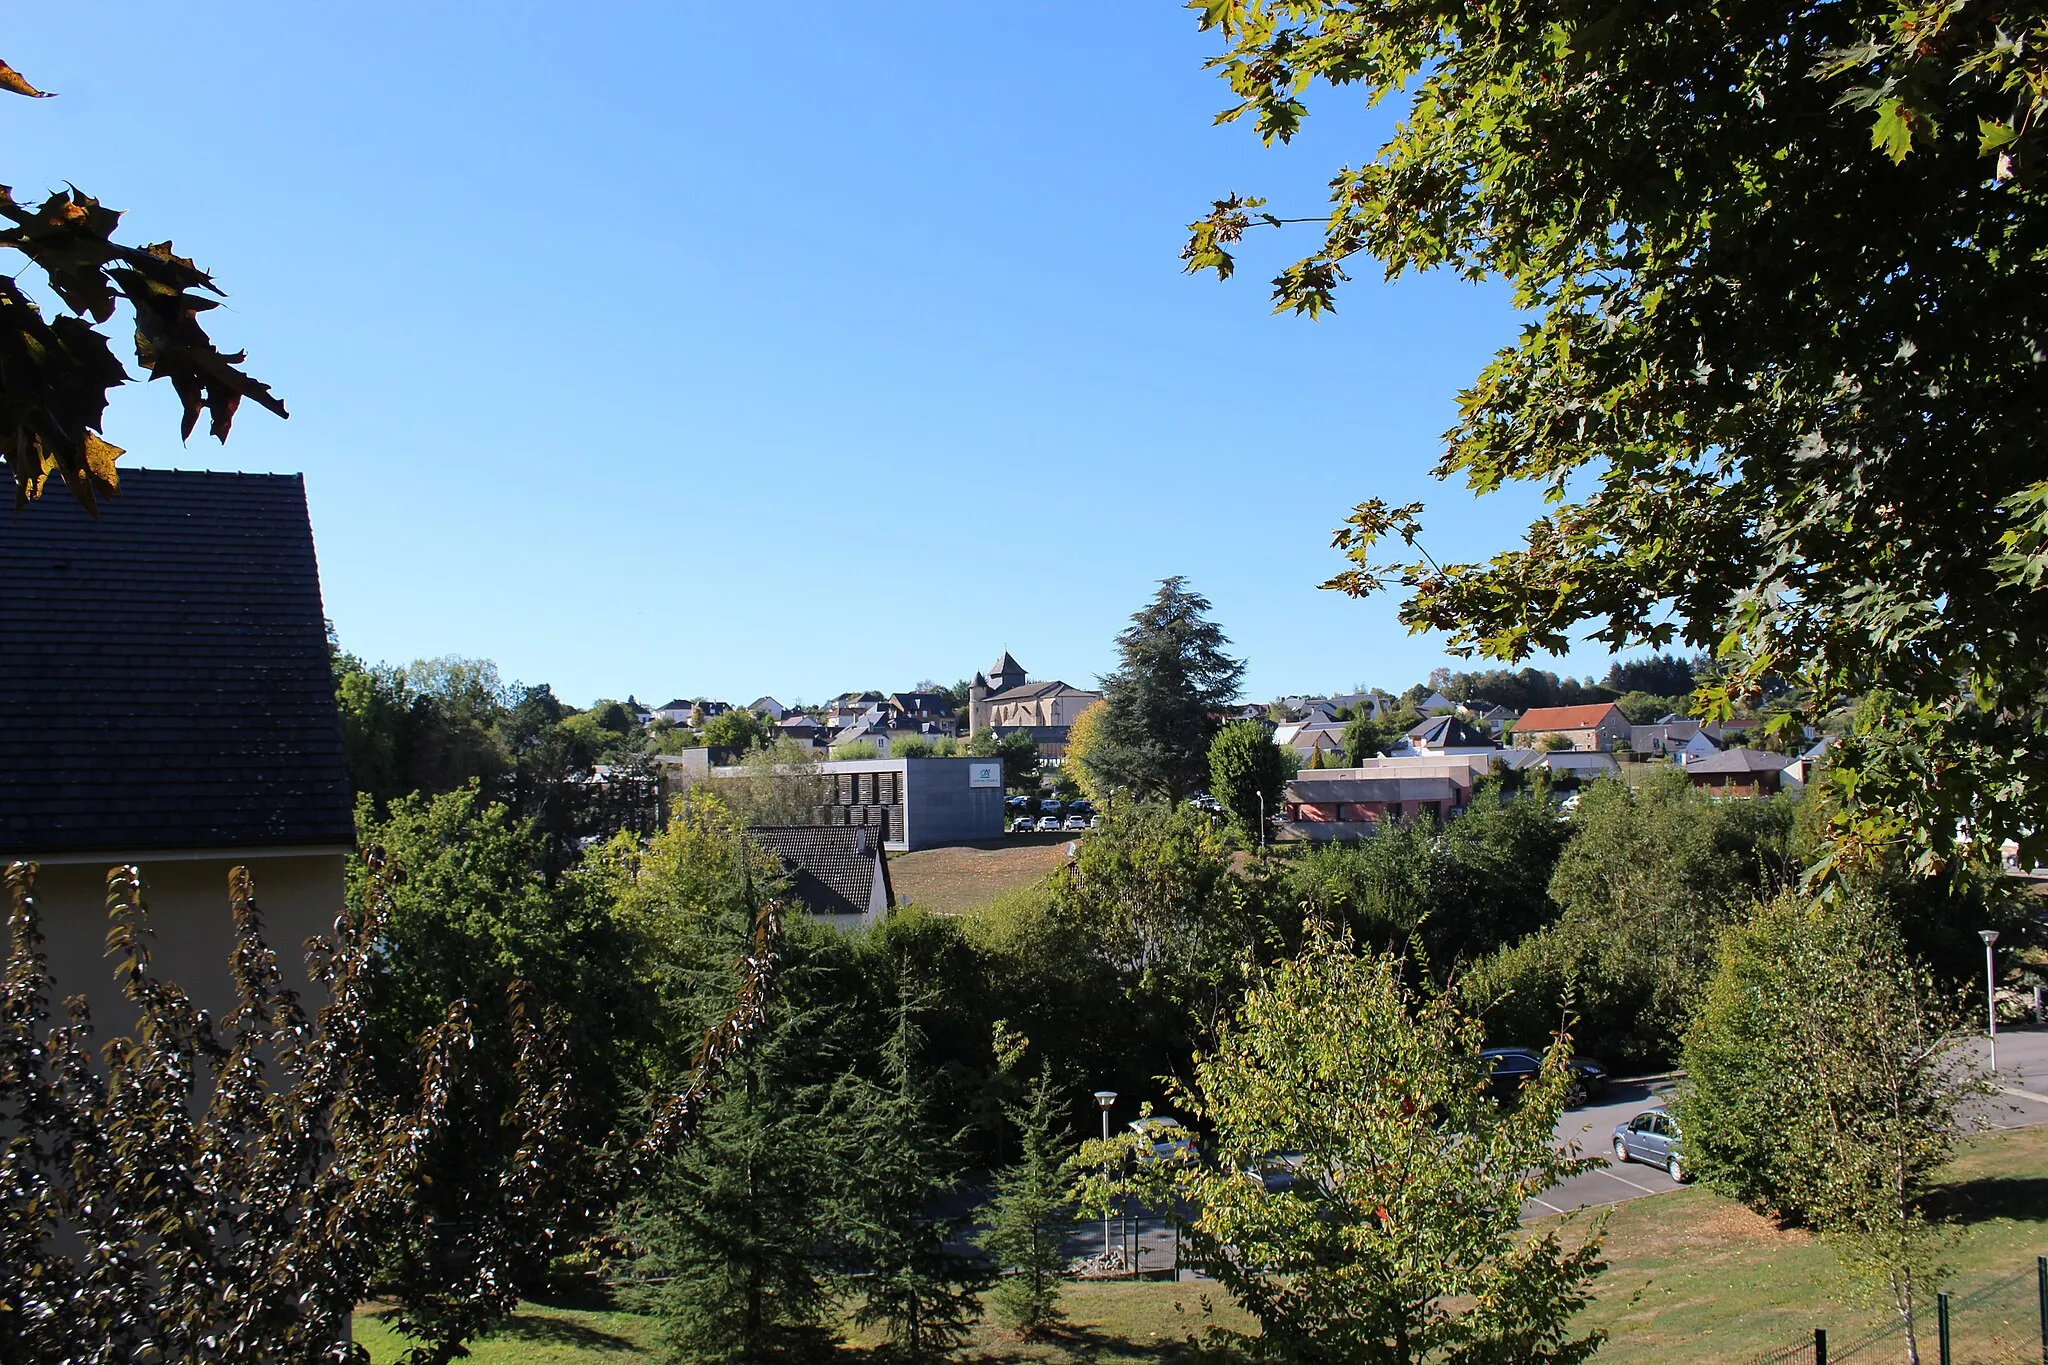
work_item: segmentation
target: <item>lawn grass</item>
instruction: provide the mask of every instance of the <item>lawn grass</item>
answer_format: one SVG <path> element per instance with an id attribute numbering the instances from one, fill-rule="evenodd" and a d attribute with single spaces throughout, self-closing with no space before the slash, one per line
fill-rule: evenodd
<path id="1" fill-rule="evenodd" d="M 1743 1362 L 1825 1326 L 1837 1348 L 1887 1319 L 1883 1312 L 1853 1300 L 1830 1251 L 1802 1232 L 1785 1230 L 1706 1190 L 1695 1187 L 1576 1217 L 1572 1237 L 1604 1216 L 1609 1267 L 1581 1324 L 1611 1334 L 1595 1360 L 1621 1365 L 1661 1362 Z M 2048 1125 L 1986 1135 L 1967 1142 L 1950 1172 L 1941 1202 L 1960 1224 L 1948 1285 L 1961 1293 L 2032 1265 L 2048 1248 Z M 1183 1354 L 1179 1343 L 1203 1325 L 1202 1297 L 1219 1294 L 1213 1283 L 1081 1283 L 1066 1286 L 1067 1330 L 1048 1342 L 1023 1343 L 991 1324 L 978 1329 L 963 1358 L 975 1362 L 1032 1362 L 1036 1365 L 1117 1365 L 1170 1361 Z M 529 1304 L 508 1329 L 471 1347 L 478 1365 L 602 1365 L 658 1358 L 654 1323 L 635 1314 Z M 1994 1304 L 1958 1318 L 1958 1364 L 2034 1357 L 1993 1353 L 1987 1346 Z M 373 1305 L 357 1315 L 357 1335 L 378 1365 L 394 1361 L 405 1343 L 385 1326 Z M 2032 1326 L 2033 1284 L 2029 1278 L 1999 1300 L 2014 1322 L 2004 1342 L 2025 1342 Z M 1243 1329 L 1245 1317 L 1227 1301 L 1217 1305 L 1219 1323 Z M 1855 1360 L 1898 1360 L 1903 1352 L 1878 1346 Z M 878 1338 L 849 1334 L 850 1355 L 878 1344 Z M 1931 1312 L 1922 1339 L 1927 1359 L 1933 1359 Z"/>
<path id="2" fill-rule="evenodd" d="M 1597 1359 L 1604 1362 L 1745 1361 L 1772 1345 L 1810 1337 L 1814 1327 L 1824 1327 L 1839 1350 L 1841 1344 L 1891 1320 L 1846 1284 L 1833 1253 L 1804 1232 L 1788 1231 L 1706 1190 L 1697 1187 L 1614 1207 L 1607 1219 L 1608 1271 L 1584 1320 L 1611 1333 Z M 1983 1136 L 1964 1144 L 1942 1193 L 1942 1205 L 1961 1223 L 1948 1284 L 1960 1293 L 2033 1265 L 2035 1256 L 2048 1252 L 2048 1127 L 2031 1127 Z M 1932 1339 L 1931 1311 L 1923 1345 Z M 1872 1359 L 1903 1358 L 1872 1351 Z"/>
<path id="3" fill-rule="evenodd" d="M 984 906 L 1006 893 L 1037 883 L 1065 864 L 1065 846 L 1080 834 L 1013 836 L 1004 841 L 952 846 L 889 855 L 889 873 L 898 904 L 917 906 L 936 914 L 959 914 Z"/>
<path id="4" fill-rule="evenodd" d="M 1204 1323 L 1203 1295 L 1217 1293 L 1214 1284 L 1157 1282 L 1127 1283 L 1077 1282 L 1064 1287 L 1065 1326 L 1046 1340 L 1026 1342 L 992 1323 L 980 1324 L 961 1356 L 968 1361 L 1031 1362 L 1035 1365 L 1134 1365 L 1167 1361 L 1182 1354 L 1181 1342 Z M 471 1345 L 471 1359 L 481 1365 L 615 1365 L 659 1358 L 657 1325 L 650 1319 L 631 1312 L 580 1310 L 530 1303 L 523 1305 L 509 1328 Z M 368 1349 L 375 1365 L 390 1365 L 410 1343 L 387 1326 L 377 1305 L 368 1305 L 356 1315 L 356 1340 Z M 848 1329 L 846 1356 L 865 1355 L 882 1341 L 880 1333 Z M 1249 1326 L 1246 1316 L 1227 1301 L 1216 1305 L 1216 1322 L 1239 1328 Z"/>

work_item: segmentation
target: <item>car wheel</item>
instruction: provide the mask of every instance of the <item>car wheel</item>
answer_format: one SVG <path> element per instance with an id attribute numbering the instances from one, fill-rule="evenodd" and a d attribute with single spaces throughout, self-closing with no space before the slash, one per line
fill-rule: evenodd
<path id="1" fill-rule="evenodd" d="M 1569 1082 L 1564 1094 L 1563 1101 L 1566 1108 L 1575 1108 L 1587 1103 L 1587 1092 L 1583 1082 L 1576 1080 Z"/>
<path id="2" fill-rule="evenodd" d="M 1686 1183 L 1687 1177 L 1680 1157 L 1674 1153 L 1667 1158 L 1666 1169 L 1670 1177 L 1677 1183 Z"/>
<path id="3" fill-rule="evenodd" d="M 1613 1144 L 1613 1149 L 1615 1161 L 1620 1164 L 1626 1164 L 1630 1159 L 1629 1151 L 1625 1140 L 1617 1137 Z"/>

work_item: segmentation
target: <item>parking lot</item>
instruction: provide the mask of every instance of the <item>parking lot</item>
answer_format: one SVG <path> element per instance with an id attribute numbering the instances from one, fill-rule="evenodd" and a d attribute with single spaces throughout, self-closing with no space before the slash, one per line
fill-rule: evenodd
<path id="1" fill-rule="evenodd" d="M 1600 1167 L 1560 1183 L 1525 1206 L 1524 1219 L 1619 1203 L 1680 1188 L 1662 1169 L 1637 1162 L 1615 1164 L 1609 1147 L 1614 1129 L 1642 1110 L 1661 1106 L 1673 1083 L 1665 1079 L 1646 1082 L 1615 1083 L 1598 1103 L 1566 1111 L 1557 1128 L 1558 1145 L 1601 1160 Z M 2011 1128 L 2048 1123 L 2048 1029 L 2029 1026 L 2002 1029 L 1998 1041 L 1998 1094 L 1972 1103 L 1967 1113 L 1971 1122 L 1990 1128 Z M 1980 1063 L 1987 1057 L 1984 1042 L 1974 1043 Z"/>
<path id="2" fill-rule="evenodd" d="M 1614 1129 L 1646 1109 L 1661 1107 L 1676 1083 L 1669 1078 L 1615 1082 L 1598 1102 L 1565 1111 L 1555 1132 L 1558 1146 L 1598 1160 L 1600 1165 L 1550 1188 L 1523 1208 L 1526 1221 L 1668 1193 L 1682 1187 L 1661 1168 L 1636 1162 L 1615 1164 L 1610 1148 Z M 1973 1103 L 1968 1113 L 1972 1123 L 1987 1128 L 2011 1128 L 2048 1123 L 2048 1029 L 2030 1026 L 2002 1031 L 1998 1041 L 1998 1094 Z M 1147 1273 L 1165 1273 L 1175 1262 L 1175 1237 L 1168 1221 L 1151 1210 L 1128 1210 L 1138 1216 L 1112 1220 L 1108 1244 L 1123 1246 Z M 1104 1225 L 1097 1221 L 1075 1225 L 1066 1242 L 1066 1254 L 1077 1259 L 1104 1251 Z M 1981 1063 L 1985 1058 L 1982 1040 L 1973 1044 Z"/>

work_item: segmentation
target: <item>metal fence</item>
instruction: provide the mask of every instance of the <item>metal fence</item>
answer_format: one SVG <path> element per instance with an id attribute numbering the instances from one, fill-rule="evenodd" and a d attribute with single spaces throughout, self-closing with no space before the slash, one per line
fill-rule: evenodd
<path id="1" fill-rule="evenodd" d="M 1924 1306 L 1916 1304 L 1915 1327 L 1921 1360 L 1942 1365 L 2048 1365 L 2048 1257 L 2038 1257 L 2034 1265 L 1974 1286 L 1954 1286 L 1933 1296 Z M 1893 1320 L 1852 1337 L 1830 1339 L 1826 1329 L 1815 1329 L 1811 1336 L 1776 1346 L 1748 1359 L 1747 1365 L 1784 1365 L 1789 1362 L 1829 1365 L 1833 1362 L 1895 1359 L 1903 1357 L 1905 1324 L 1894 1315 Z"/>

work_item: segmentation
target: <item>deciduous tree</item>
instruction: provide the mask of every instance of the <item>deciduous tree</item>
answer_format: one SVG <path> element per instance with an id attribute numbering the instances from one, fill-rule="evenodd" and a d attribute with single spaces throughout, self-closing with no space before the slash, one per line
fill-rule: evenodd
<path id="1" fill-rule="evenodd" d="M 1133 1184 L 1160 1207 L 1186 1206 L 1186 1253 L 1261 1324 L 1256 1336 L 1211 1327 L 1211 1337 L 1254 1358 L 1293 1362 L 1582 1361 L 1593 1355 L 1603 1336 L 1575 1333 L 1572 1322 L 1602 1265 L 1597 1235 L 1570 1247 L 1558 1226 L 1523 1227 L 1525 1201 L 1588 1164 L 1559 1152 L 1551 1138 L 1569 1080 L 1566 1044 L 1560 1039 L 1522 1095 L 1497 1102 L 1490 1095 L 1479 1027 L 1443 997 L 1404 987 L 1402 965 L 1391 956 L 1359 956 L 1324 929 L 1312 928 L 1300 955 L 1263 972 L 1178 1101 L 1213 1130 L 1212 1149 L 1202 1161 L 1139 1162 Z M 1273 1190 L 1243 1175 L 1276 1153 L 1291 1153 L 1291 1187 Z"/>
<path id="2" fill-rule="evenodd" d="M 1909 1360 L 1918 1360 L 1915 1302 L 1940 1276 L 1947 1230 L 1930 1214 L 1927 1195 L 1955 1147 L 1965 1100 L 1988 1089 L 1974 1072 L 1958 1006 L 1907 953 L 1884 913 L 1855 898 L 1814 905 L 1787 896 L 1772 902 L 1751 925 L 1729 932 L 1683 1054 L 1688 1079 L 1678 1103 L 1689 1159 L 1698 1173 L 1754 1206 L 1811 1224 L 1852 1277 L 1873 1288 L 1905 1326 Z"/>
<path id="3" fill-rule="evenodd" d="M 1520 545 L 1483 562 L 1380 561 L 1380 544 L 1425 545 L 1419 504 L 1360 503 L 1338 537 L 1354 564 L 1329 585 L 1359 595 L 1405 588 L 1404 621 L 1505 662 L 1582 640 L 1713 650 L 1724 674 L 1709 687 L 1721 711 L 1781 675 L 1795 685 L 1785 726 L 1864 694 L 1880 697 L 1833 754 L 1836 850 L 1845 859 L 1905 845 L 1929 868 L 1953 858 L 1959 827 L 1989 848 L 2013 837 L 2028 858 L 2048 850 L 2048 487 L 2037 458 L 2047 420 L 2048 249 L 2039 148 L 2048 88 L 2048 20 L 2039 9 L 1907 0 L 1691 4 L 1645 24 L 1571 4 L 1419 6 L 1380 0 L 1201 0 L 1198 21 L 1226 44 L 1212 62 L 1232 88 L 1223 120 L 1249 119 L 1267 142 L 1294 137 L 1318 81 L 1406 107 L 1389 138 L 1334 175 L 1318 242 L 1274 281 L 1276 307 L 1315 315 L 1329 308 L 1361 257 L 1393 276 L 1439 268 L 1507 282 L 1527 324 L 1468 387 L 1436 472 L 1484 494 L 1516 481 L 1547 489 L 1553 504 Z M 1233 245 L 1249 228 L 1281 221 L 1258 200 L 1231 195 L 1193 226 L 1188 268 L 1230 273 Z"/>
<path id="4" fill-rule="evenodd" d="M 1285 784 L 1295 774 L 1297 762 L 1293 751 L 1274 743 L 1271 727 L 1257 721 L 1241 721 L 1221 729 L 1209 749 L 1209 789 L 1238 829 L 1263 844 L 1265 819 L 1279 815 Z"/>

